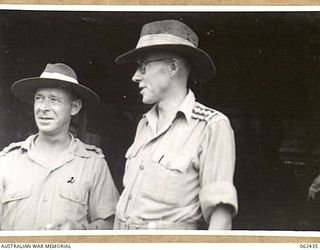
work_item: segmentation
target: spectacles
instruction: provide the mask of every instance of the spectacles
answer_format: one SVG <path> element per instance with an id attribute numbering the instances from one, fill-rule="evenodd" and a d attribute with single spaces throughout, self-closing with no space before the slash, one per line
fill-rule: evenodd
<path id="1" fill-rule="evenodd" d="M 165 61 L 165 60 L 169 60 L 172 58 L 160 58 L 158 59 L 154 59 L 142 61 L 143 62 L 138 61 L 137 64 L 137 69 L 141 74 L 145 74 L 146 72 L 146 68 L 147 64 L 154 62 Z"/>

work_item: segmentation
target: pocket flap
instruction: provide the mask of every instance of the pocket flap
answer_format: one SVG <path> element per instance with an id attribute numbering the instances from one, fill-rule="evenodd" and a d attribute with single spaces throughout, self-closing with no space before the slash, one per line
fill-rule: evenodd
<path id="1" fill-rule="evenodd" d="M 168 169 L 177 170 L 180 172 L 185 172 L 189 166 L 191 161 L 191 157 L 185 152 L 181 151 L 163 150 L 157 150 L 153 155 L 152 160 Z"/>
<path id="2" fill-rule="evenodd" d="M 30 186 L 21 186 L 9 187 L 3 194 L 3 195 L 1 199 L 2 203 L 23 199 L 27 198 L 31 196 L 32 188 L 31 184 Z"/>
<path id="3" fill-rule="evenodd" d="M 85 205 L 86 203 L 86 194 L 80 191 L 82 189 L 79 187 L 69 187 L 63 186 L 65 187 L 61 187 L 59 192 L 61 197 L 65 199 Z"/>
<path id="4" fill-rule="evenodd" d="M 127 159 L 130 159 L 136 156 L 139 150 L 139 147 L 138 147 L 134 144 L 130 146 L 125 155 L 126 160 Z"/>

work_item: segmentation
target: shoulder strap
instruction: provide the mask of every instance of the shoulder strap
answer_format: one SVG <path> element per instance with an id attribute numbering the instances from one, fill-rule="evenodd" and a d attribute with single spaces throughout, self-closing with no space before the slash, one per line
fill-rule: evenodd
<path id="1" fill-rule="evenodd" d="M 213 117 L 219 113 L 216 110 L 209 108 L 204 105 L 200 104 L 201 103 L 196 102 L 192 111 L 192 117 L 199 120 L 208 122 Z"/>
<path id="2" fill-rule="evenodd" d="M 16 142 L 12 143 L 6 147 L 0 152 L 0 156 L 4 156 L 8 154 L 10 152 L 21 148 L 23 142 Z"/>
<path id="3" fill-rule="evenodd" d="M 99 158 L 103 158 L 105 157 L 103 152 L 102 149 L 93 145 L 91 145 L 85 144 L 85 149 L 88 151 L 96 153 Z"/>

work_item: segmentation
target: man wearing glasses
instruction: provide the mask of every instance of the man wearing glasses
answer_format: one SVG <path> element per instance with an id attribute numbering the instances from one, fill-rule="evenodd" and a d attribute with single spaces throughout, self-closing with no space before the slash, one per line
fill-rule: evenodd
<path id="1" fill-rule="evenodd" d="M 131 80 L 138 84 L 143 104 L 155 104 L 150 111 L 144 115 L 138 125 L 135 138 L 133 143 L 126 153 L 127 162 L 123 182 L 125 187 L 118 203 L 114 229 L 167 229 L 171 230 L 184 229 L 199 229 L 199 225 L 206 223 L 209 229 L 231 229 L 232 218 L 237 212 L 237 194 L 233 182 L 235 154 L 234 136 L 228 118 L 221 113 L 197 102 L 193 93 L 186 85 L 191 81 L 202 81 L 212 79 L 215 73 L 215 67 L 211 58 L 206 52 L 198 48 L 198 36 L 184 23 L 174 20 L 161 20 L 144 25 L 136 48 L 118 57 L 115 62 L 119 64 L 137 62 L 137 69 Z"/>

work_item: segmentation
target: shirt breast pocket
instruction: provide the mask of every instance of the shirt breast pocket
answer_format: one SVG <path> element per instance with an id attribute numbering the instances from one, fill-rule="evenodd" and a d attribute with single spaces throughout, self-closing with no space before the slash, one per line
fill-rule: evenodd
<path id="1" fill-rule="evenodd" d="M 32 186 L 30 185 L 18 185 L 20 186 L 15 186 L 9 187 L 5 190 L 1 199 L 1 202 L 4 204 L 8 204 L 12 202 L 19 201 L 26 199 L 30 197 L 32 192 Z"/>
<path id="2" fill-rule="evenodd" d="M 68 202 L 69 203 L 76 205 L 76 204 L 84 206 L 87 204 L 87 193 L 82 186 L 81 188 L 80 185 L 76 185 L 74 186 L 71 184 L 68 185 L 65 185 L 61 187 L 59 192 L 62 199 Z"/>
<path id="3" fill-rule="evenodd" d="M 4 191 L 1 197 L 1 201 L 3 208 L 2 226 L 4 226 L 9 229 L 13 229 L 15 222 L 19 220 L 19 221 L 24 220 L 23 216 L 28 216 L 28 212 L 21 209 L 25 205 L 30 205 L 32 192 L 32 185 L 22 184 L 18 186 L 8 186 Z"/>
<path id="4" fill-rule="evenodd" d="M 163 151 L 160 150 L 154 154 L 152 160 L 165 168 L 179 173 L 183 173 L 187 170 L 189 166 L 191 161 L 190 157 L 187 153 L 179 151 L 171 151 L 167 150 Z"/>
<path id="5" fill-rule="evenodd" d="M 84 183 L 80 184 L 74 184 L 66 183 L 60 187 L 59 192 L 60 199 L 59 200 L 60 205 L 59 206 L 59 211 L 56 211 L 57 220 L 59 220 L 67 218 L 69 222 L 75 222 L 80 221 L 87 217 L 88 210 L 89 196 L 89 190 Z"/>
<path id="6" fill-rule="evenodd" d="M 185 178 L 188 173 L 188 170 L 191 164 L 191 158 L 186 152 L 178 151 L 163 150 L 159 150 L 153 154 L 151 167 L 147 169 L 148 172 L 145 179 L 146 181 L 143 187 L 143 191 L 154 197 L 157 200 L 169 205 L 178 205 L 184 203 L 185 193 L 185 188 L 188 183 L 186 178 Z"/>

